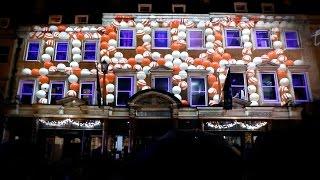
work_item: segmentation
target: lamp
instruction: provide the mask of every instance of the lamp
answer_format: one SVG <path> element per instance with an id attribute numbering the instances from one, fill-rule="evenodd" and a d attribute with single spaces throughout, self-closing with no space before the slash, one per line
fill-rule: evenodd
<path id="1" fill-rule="evenodd" d="M 108 67 L 109 65 L 106 61 L 102 61 L 101 64 L 101 70 L 103 73 L 103 94 L 102 92 L 103 98 L 103 106 L 104 106 L 108 105 L 106 103 L 106 96 L 105 91 L 106 93 L 106 88 L 105 75 L 106 75 L 108 71 Z"/>

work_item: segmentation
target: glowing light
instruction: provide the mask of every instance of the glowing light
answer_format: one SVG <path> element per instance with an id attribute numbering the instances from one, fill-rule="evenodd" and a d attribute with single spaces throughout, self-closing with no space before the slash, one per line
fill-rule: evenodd
<path id="1" fill-rule="evenodd" d="M 219 122 L 209 122 L 205 123 L 211 128 L 218 129 L 228 129 L 233 127 L 237 125 L 239 125 L 241 128 L 249 130 L 255 130 L 259 129 L 264 126 L 267 125 L 267 122 L 258 122 L 254 124 L 251 124 L 236 121 L 226 124 L 219 124 Z"/>
<path id="2" fill-rule="evenodd" d="M 82 122 L 72 120 L 68 118 L 62 121 L 48 121 L 41 119 L 39 119 L 39 122 L 44 125 L 46 126 L 53 127 L 61 127 L 69 125 L 77 126 L 83 128 L 88 128 L 88 129 L 97 127 L 101 126 L 101 122 L 98 120 L 90 121 L 82 123 Z"/>

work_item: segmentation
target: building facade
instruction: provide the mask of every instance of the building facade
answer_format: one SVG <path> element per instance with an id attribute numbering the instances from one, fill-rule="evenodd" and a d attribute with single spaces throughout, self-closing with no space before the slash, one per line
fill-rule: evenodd
<path id="1" fill-rule="evenodd" d="M 103 154 L 116 159 L 121 158 L 135 149 L 143 146 L 172 129 L 187 130 L 198 130 L 221 135 L 242 152 L 248 144 L 252 144 L 259 134 L 274 129 L 277 122 L 293 122 L 301 120 L 299 105 L 320 97 L 319 72 L 311 37 L 309 17 L 300 15 L 292 16 L 279 15 L 211 13 L 209 14 L 103 14 L 102 24 L 38 25 L 20 27 L 17 31 L 18 39 L 23 42 L 17 45 L 22 50 L 15 53 L 18 61 L 13 65 L 17 70 L 7 92 L 15 93 L 14 104 L 3 107 L 3 125 L 2 142 L 17 140 L 43 144 L 43 152 L 48 158 L 53 160 L 68 156 L 92 157 L 98 154 Z"/>

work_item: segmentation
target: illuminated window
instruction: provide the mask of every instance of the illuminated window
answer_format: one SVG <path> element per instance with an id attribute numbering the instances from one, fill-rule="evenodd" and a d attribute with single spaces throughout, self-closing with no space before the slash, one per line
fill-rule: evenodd
<path id="1" fill-rule="evenodd" d="M 171 88 L 170 83 L 171 85 L 170 80 L 170 78 L 168 77 L 154 77 L 153 80 L 153 87 L 158 90 L 162 90 L 165 91 L 170 92 Z"/>
<path id="2" fill-rule="evenodd" d="M 21 80 L 19 84 L 19 89 L 18 93 L 20 103 L 23 104 L 32 104 L 34 102 L 33 98 L 34 100 L 35 85 L 35 81 L 29 80 Z"/>
<path id="3" fill-rule="evenodd" d="M 50 84 L 49 97 L 48 95 L 49 99 L 49 104 L 56 104 L 56 101 L 61 99 L 64 98 L 65 92 L 65 82 L 63 81 L 54 81 L 50 82 Z"/>
<path id="4" fill-rule="evenodd" d="M 289 50 L 290 49 L 300 48 L 299 36 L 297 31 L 285 31 L 284 33 L 285 37 L 284 35 L 286 46 Z"/>
<path id="5" fill-rule="evenodd" d="M 56 42 L 55 61 L 68 61 L 69 55 L 69 43 L 66 41 L 60 41 Z"/>
<path id="6" fill-rule="evenodd" d="M 207 97 L 206 86 L 206 82 L 205 78 L 197 77 L 191 77 L 190 80 L 191 85 L 189 93 L 189 100 L 191 104 L 191 106 L 206 106 L 207 104 Z"/>
<path id="7" fill-rule="evenodd" d="M 131 75 L 131 77 L 117 77 L 117 90 L 116 105 L 119 106 L 126 106 L 129 98 L 133 95 L 134 91 L 134 87 L 135 85 L 133 81 L 134 81 L 134 79 Z"/>
<path id="8" fill-rule="evenodd" d="M 156 29 L 158 30 L 154 30 L 153 35 L 153 48 L 157 48 L 159 49 L 164 48 L 168 48 L 170 43 L 169 42 L 169 38 L 170 40 L 169 35 L 170 35 L 168 30 L 164 29 Z"/>
<path id="9" fill-rule="evenodd" d="M 75 18 L 75 24 L 88 24 L 88 22 L 89 16 L 87 15 L 76 15 Z"/>
<path id="10" fill-rule="evenodd" d="M 201 30 L 189 30 L 188 33 L 188 48 L 191 49 L 202 49 L 204 45 L 203 31 Z"/>
<path id="11" fill-rule="evenodd" d="M 267 30 L 256 30 L 255 34 L 256 36 L 256 47 L 259 48 L 270 48 L 270 44 L 269 31 Z"/>
<path id="12" fill-rule="evenodd" d="M 97 57 L 97 52 L 96 54 L 97 46 L 97 42 L 95 41 L 86 41 L 84 42 L 83 51 L 83 60 L 86 61 L 96 61 Z"/>
<path id="13" fill-rule="evenodd" d="M 27 47 L 26 60 L 29 61 L 37 61 L 39 59 L 40 49 L 40 45 L 41 47 L 40 41 L 31 41 L 29 42 L 28 43 Z"/>
<path id="14" fill-rule="evenodd" d="M 292 84 L 294 92 L 295 98 L 295 102 L 308 102 L 309 100 L 309 95 L 307 82 L 306 75 L 303 73 L 292 73 Z"/>
<path id="15" fill-rule="evenodd" d="M 119 47 L 122 48 L 134 48 L 135 46 L 135 33 L 133 29 L 120 29 L 119 36 Z"/>
<path id="16" fill-rule="evenodd" d="M 62 22 L 62 15 L 50 15 L 49 17 L 48 24 L 61 24 Z"/>
<path id="17" fill-rule="evenodd" d="M 84 100 L 87 101 L 88 105 L 93 105 L 94 103 L 95 98 L 94 97 L 95 86 L 95 82 L 91 81 L 93 82 L 81 82 L 79 97 Z"/>
<path id="18" fill-rule="evenodd" d="M 240 31 L 235 29 L 231 29 L 233 30 L 226 30 L 225 34 L 226 36 L 226 46 L 229 47 L 241 47 L 241 42 Z"/>
<path id="19" fill-rule="evenodd" d="M 246 97 L 246 91 L 244 77 L 244 73 L 230 73 L 231 86 L 232 96 L 241 99 L 245 99 Z"/>
<path id="20" fill-rule="evenodd" d="M 277 89 L 278 89 L 277 81 L 276 77 L 274 73 L 262 73 L 261 76 L 261 83 L 263 99 L 264 102 L 278 102 L 278 93 Z"/>

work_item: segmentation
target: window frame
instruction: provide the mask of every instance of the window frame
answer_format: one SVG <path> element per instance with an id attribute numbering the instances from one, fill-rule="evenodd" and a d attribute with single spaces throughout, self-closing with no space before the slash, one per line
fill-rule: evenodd
<path id="1" fill-rule="evenodd" d="M 52 88 L 52 84 L 63 84 L 64 88 L 63 89 L 63 97 L 61 98 L 65 98 L 66 96 L 67 89 L 66 82 L 67 81 L 61 80 L 51 80 L 49 86 L 50 84 L 50 88 L 48 92 L 48 104 L 51 104 Z M 57 95 L 59 94 L 55 94 L 53 95 Z"/>
<path id="2" fill-rule="evenodd" d="M 308 76 L 306 72 L 291 72 L 290 74 L 291 88 L 294 100 L 294 102 L 298 104 L 306 102 L 310 102 L 312 100 L 311 93 L 310 82 Z M 292 76 L 293 74 L 297 74 L 302 75 L 304 76 L 305 86 L 298 86 L 300 87 L 304 87 L 306 91 L 306 94 L 307 100 L 296 100 L 295 95 L 295 89 L 294 91 L 295 86 L 293 84 Z"/>
<path id="3" fill-rule="evenodd" d="M 42 53 L 42 48 L 43 44 L 42 44 L 41 40 L 28 40 L 27 44 L 26 42 L 26 46 L 25 50 L 26 49 L 25 51 L 24 60 L 27 61 L 33 62 L 41 60 L 40 59 L 40 57 Z M 30 43 L 35 43 L 35 42 L 39 43 L 39 47 L 38 52 L 37 59 L 33 60 L 34 59 L 30 60 L 32 59 L 28 60 L 27 57 L 28 59 L 29 47 Z"/>
<path id="4" fill-rule="evenodd" d="M 259 75 L 259 87 L 260 91 L 259 96 L 260 96 L 259 100 L 264 104 L 271 104 L 273 103 L 280 104 L 280 94 L 278 90 L 279 88 L 278 80 L 277 76 L 275 72 L 260 72 Z M 274 77 L 275 84 L 274 85 L 275 92 L 276 96 L 276 100 L 265 100 L 264 95 L 263 88 L 266 87 L 262 85 L 263 81 L 262 80 L 262 75 L 264 74 L 272 74 Z M 268 87 L 274 87 L 272 86 L 265 86 Z"/>
<path id="5" fill-rule="evenodd" d="M 203 76 L 189 76 L 188 79 L 188 84 L 190 85 L 188 89 L 188 102 L 190 102 L 190 107 L 204 107 L 208 106 L 208 92 L 207 77 Z M 197 92 L 192 90 L 192 80 L 193 78 L 202 79 L 204 80 L 204 85 L 205 85 L 203 93 L 204 91 L 205 95 L 205 104 L 203 105 L 193 105 L 192 102 L 192 92 Z M 199 91 L 200 94 L 203 91 Z"/>
<path id="6" fill-rule="evenodd" d="M 93 85 L 92 94 L 92 102 L 91 106 L 94 105 L 95 105 L 96 101 L 96 92 L 95 94 L 96 90 L 96 81 L 94 80 L 81 80 L 80 82 L 80 86 L 78 96 L 79 99 L 83 99 L 82 98 L 81 96 L 85 94 L 80 93 L 82 92 L 82 85 L 85 84 L 91 84 Z M 90 105 L 89 103 L 88 105 Z"/>
<path id="7" fill-rule="evenodd" d="M 82 52 L 83 57 L 82 55 L 82 61 L 85 62 L 96 62 L 100 59 L 99 54 L 101 53 L 98 53 L 98 48 L 100 45 L 99 41 L 97 40 L 85 40 L 83 41 L 82 50 L 81 48 Z M 86 50 L 85 49 L 85 44 L 88 42 L 95 42 L 96 46 L 96 48 L 94 52 L 95 52 L 95 60 L 89 60 L 85 59 L 85 54 Z M 92 50 L 89 51 L 92 52 Z"/>
<path id="8" fill-rule="evenodd" d="M 75 24 L 88 24 L 89 16 L 90 15 L 75 15 L 75 21 L 74 19 Z M 85 21 L 82 22 L 82 18 L 85 18 Z"/>
<path id="9" fill-rule="evenodd" d="M 118 31 L 118 35 L 117 48 L 122 49 L 135 49 L 136 47 L 137 42 L 135 41 L 137 41 L 136 38 L 137 40 L 136 35 L 136 29 L 134 28 L 119 28 Z M 133 42 L 132 46 L 128 47 L 124 47 L 120 46 L 120 42 L 121 38 L 120 37 L 121 33 L 119 33 L 123 30 L 129 30 L 133 31 L 133 36 L 132 38 Z"/>
<path id="10" fill-rule="evenodd" d="M 167 78 L 168 80 L 168 91 L 167 92 L 171 93 L 172 89 L 172 83 L 171 79 L 173 79 L 169 76 L 162 75 L 164 76 L 154 75 L 156 76 L 152 76 L 152 88 L 156 89 L 155 85 L 156 87 L 155 80 L 157 78 Z"/>
<path id="11" fill-rule="evenodd" d="M 265 2 L 261 3 L 261 9 L 262 13 L 274 13 L 275 9 L 274 7 L 274 3 L 263 3 Z M 266 6 L 267 8 L 268 6 L 272 9 L 270 10 L 266 10 Z"/>
<path id="12" fill-rule="evenodd" d="M 205 48 L 205 36 L 204 31 L 203 29 L 191 28 L 189 29 L 187 29 L 187 38 L 186 36 L 187 44 L 187 49 L 192 50 L 204 50 Z M 199 33 L 199 30 L 202 34 L 202 47 L 190 47 L 190 39 L 194 39 L 195 38 L 190 38 L 190 32 L 192 32 L 193 31 L 198 31 Z"/>
<path id="13" fill-rule="evenodd" d="M 172 8 L 172 13 L 185 13 L 186 11 L 186 4 L 177 4 L 173 3 L 171 6 Z M 182 12 L 175 12 L 177 11 L 176 8 L 182 8 Z"/>
<path id="14" fill-rule="evenodd" d="M 224 38 L 224 43 L 223 41 L 224 45 L 224 48 L 229 49 L 238 49 L 243 48 L 243 43 L 241 37 L 241 33 L 240 29 L 232 28 L 226 28 L 223 32 L 224 34 L 222 35 L 226 38 Z M 227 39 L 228 39 L 227 35 L 227 31 L 237 31 L 239 32 L 239 36 L 240 44 L 239 46 L 228 46 Z"/>
<path id="15" fill-rule="evenodd" d="M 71 58 L 70 59 L 71 47 L 70 42 L 67 40 L 59 40 L 55 42 L 54 56 L 53 58 L 55 62 L 69 62 Z M 65 60 L 58 60 L 56 59 L 57 53 L 58 52 L 57 49 L 59 43 L 64 43 L 62 42 L 67 43 L 67 59 Z"/>
<path id="16" fill-rule="evenodd" d="M 19 82 L 17 94 L 19 97 L 19 101 L 21 104 L 21 97 L 23 94 L 22 95 L 22 90 L 23 84 L 33 84 L 33 91 L 31 99 L 31 104 L 33 104 L 37 101 L 35 101 L 36 95 L 35 96 L 37 89 L 37 85 L 38 87 L 37 81 L 32 79 L 20 79 Z M 28 82 L 30 83 L 25 83 Z"/>
<path id="17" fill-rule="evenodd" d="M 243 75 L 244 85 L 243 84 L 244 91 L 245 97 L 244 95 L 244 100 L 248 100 L 248 93 L 247 89 L 248 85 L 247 82 L 246 73 L 244 72 L 238 71 L 232 72 L 230 69 L 229 73 L 237 74 L 235 73 L 240 74 L 242 74 Z M 230 84 L 231 90 L 233 86 L 231 81 Z M 238 86 L 239 88 L 239 85 L 235 85 Z M 241 99 L 240 97 L 239 99 Z"/>
<path id="18" fill-rule="evenodd" d="M 156 28 L 152 30 L 152 49 L 169 49 L 170 47 L 171 42 L 171 38 L 169 28 Z M 167 42 L 168 46 L 166 47 L 155 47 L 155 38 L 156 40 L 155 35 L 155 31 L 166 31 L 167 33 Z"/>
<path id="19" fill-rule="evenodd" d="M 129 75 L 126 75 L 122 76 L 117 76 L 116 79 L 115 96 L 116 94 L 115 99 L 115 105 L 118 107 L 124 107 L 128 105 L 119 105 L 118 102 L 118 93 L 121 92 L 128 92 L 130 91 L 126 91 L 120 90 L 119 92 L 118 88 L 119 78 L 129 78 L 131 79 L 131 83 L 130 96 L 131 97 L 135 94 L 136 90 L 136 83 L 135 76 Z"/>
<path id="20" fill-rule="evenodd" d="M 248 6 L 247 2 L 234 2 L 234 11 L 237 13 L 241 12 L 242 13 L 247 13 L 248 11 Z M 244 6 L 244 9 L 243 10 L 239 10 L 238 6 Z"/>
<path id="21" fill-rule="evenodd" d="M 254 32 L 254 36 L 255 42 L 254 40 L 256 50 L 257 49 L 262 49 L 260 50 L 266 49 L 268 50 L 272 48 L 273 47 L 272 42 L 270 38 L 270 31 L 266 29 L 255 29 Z M 257 31 L 267 31 L 268 33 L 268 35 L 269 47 L 258 47 L 258 42 L 257 33 L 256 35 Z M 261 39 L 266 39 L 264 38 L 258 38 Z"/>
<path id="22" fill-rule="evenodd" d="M 138 3 L 138 12 L 141 13 L 148 13 L 152 12 L 152 4 L 150 3 Z M 148 8 L 148 10 L 144 11 L 143 8 Z"/>
<path id="23" fill-rule="evenodd" d="M 287 29 L 286 31 L 285 29 L 282 33 L 282 37 L 283 37 L 282 41 L 285 42 L 282 44 L 284 44 L 286 49 L 291 50 L 301 49 L 302 47 L 300 34 L 298 30 L 294 30 Z M 286 32 L 295 32 L 297 36 L 297 39 L 295 40 L 299 41 L 296 43 L 298 43 L 298 47 L 288 47 L 287 43 Z M 288 39 L 291 40 L 293 39 Z"/>

